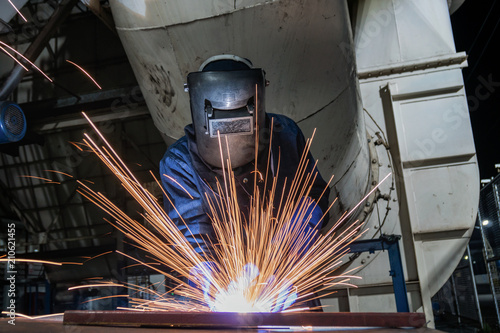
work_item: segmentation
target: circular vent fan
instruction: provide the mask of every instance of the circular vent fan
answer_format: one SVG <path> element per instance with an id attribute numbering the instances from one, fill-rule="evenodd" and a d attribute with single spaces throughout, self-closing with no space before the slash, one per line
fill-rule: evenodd
<path id="1" fill-rule="evenodd" d="M 0 105 L 0 143 L 15 142 L 20 140 L 24 137 L 26 130 L 26 120 L 23 112 L 20 107 L 16 104 L 11 102 L 2 102 Z"/>

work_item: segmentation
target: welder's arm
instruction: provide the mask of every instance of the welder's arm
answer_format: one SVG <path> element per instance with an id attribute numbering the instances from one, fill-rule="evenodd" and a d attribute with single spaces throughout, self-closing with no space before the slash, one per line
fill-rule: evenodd
<path id="1" fill-rule="evenodd" d="M 164 208 L 166 212 L 196 251 L 201 254 L 208 253 L 210 247 L 205 241 L 209 238 L 213 237 L 213 231 L 210 220 L 203 208 L 203 193 L 200 193 L 197 187 L 195 178 L 197 176 L 192 168 L 181 160 L 179 160 L 174 157 L 163 159 L 160 163 L 160 173 L 163 187 L 166 193 L 164 193 Z M 175 182 L 169 178 L 175 179 Z"/>
<path id="2" fill-rule="evenodd" d="M 298 240 L 303 243 L 298 253 L 303 254 L 310 249 L 318 237 L 319 232 L 321 225 L 321 219 L 324 214 L 314 200 L 309 197 L 302 197 L 299 202 L 291 220 L 291 226 L 292 230 L 301 230 L 302 237 L 306 239 Z"/>
<path id="3" fill-rule="evenodd" d="M 315 166 L 316 162 L 309 150 L 307 157 L 308 159 L 307 169 L 306 173 L 309 173 L 316 177 L 311 189 L 307 197 L 300 198 L 298 208 L 294 213 L 292 220 L 292 223 L 302 223 L 305 218 L 309 222 L 304 227 L 304 234 L 310 235 L 310 241 L 307 246 L 303 246 L 303 248 L 308 249 L 316 239 L 320 230 L 328 221 L 329 215 L 328 216 L 329 196 L 330 191 L 326 183 Z M 306 143 L 303 133 L 297 125 L 294 122 L 291 126 L 296 134 L 294 141 L 290 143 L 290 146 L 296 145 L 298 157 L 302 156 Z"/>
<path id="4" fill-rule="evenodd" d="M 318 204 L 313 206 L 314 210 L 313 215 L 309 223 L 309 226 L 318 230 L 319 231 L 323 226 L 327 224 L 329 217 L 328 211 L 330 190 L 327 186 L 327 182 L 322 177 L 318 169 L 315 165 L 316 162 L 310 151 L 308 154 L 308 160 L 307 173 L 311 173 L 316 176 L 311 190 L 309 193 L 308 198 L 313 200 Z M 297 148 L 300 156 L 302 153 L 305 148 L 305 139 L 300 129 L 296 139 Z M 321 220 L 321 218 L 326 211 L 325 217 Z"/>

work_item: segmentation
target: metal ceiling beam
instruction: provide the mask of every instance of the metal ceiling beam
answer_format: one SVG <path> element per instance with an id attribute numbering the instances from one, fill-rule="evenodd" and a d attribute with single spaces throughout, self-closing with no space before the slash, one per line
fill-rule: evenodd
<path id="1" fill-rule="evenodd" d="M 52 35 L 71 12 L 72 8 L 77 4 L 79 0 L 63 0 L 59 6 L 55 10 L 55 11 L 47 23 L 33 42 L 28 48 L 23 56 L 34 62 L 41 52 L 46 46 Z M 0 90 L 0 100 L 6 100 L 22 79 L 26 72 L 21 65 L 17 64 L 12 71 Z"/>
<path id="2" fill-rule="evenodd" d="M 24 225 L 26 230 L 30 232 L 36 233 L 40 231 L 39 227 L 41 224 L 38 220 L 27 213 L 26 209 L 12 194 L 7 185 L 0 181 L 0 198 L 4 198 L 8 200 L 8 204 L 10 208 L 18 217 L 22 221 Z"/>
<path id="3" fill-rule="evenodd" d="M 111 89 L 78 95 L 78 98 L 74 97 L 54 98 L 20 104 L 20 106 L 25 113 L 26 117 L 30 119 L 34 129 L 38 132 L 75 126 L 86 125 L 87 121 L 82 117 L 80 112 L 83 110 L 91 110 L 99 119 L 94 121 L 108 121 L 146 115 L 150 114 L 148 110 L 141 92 L 138 86 L 131 87 Z M 43 113 L 39 112 L 43 109 Z M 50 118 L 50 122 L 46 121 Z"/>

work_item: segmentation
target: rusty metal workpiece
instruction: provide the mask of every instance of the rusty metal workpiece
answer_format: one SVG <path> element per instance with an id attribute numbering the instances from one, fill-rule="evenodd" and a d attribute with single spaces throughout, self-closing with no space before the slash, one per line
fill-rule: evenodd
<path id="1" fill-rule="evenodd" d="M 172 312 L 150 311 L 128 311 L 65 311 L 63 324 L 70 325 L 94 325 L 136 327 L 184 327 L 207 328 L 255 328 L 263 326 L 282 326 L 286 327 L 297 326 L 338 327 L 385 327 L 395 328 L 408 327 L 417 328 L 425 326 L 425 318 L 423 313 L 354 313 L 300 312 L 278 313 L 232 313 L 210 312 Z"/>

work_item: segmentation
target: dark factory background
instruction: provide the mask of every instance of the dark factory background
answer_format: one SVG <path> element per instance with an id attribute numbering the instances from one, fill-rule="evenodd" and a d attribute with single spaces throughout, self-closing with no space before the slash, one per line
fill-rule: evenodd
<path id="1" fill-rule="evenodd" d="M 99 278 L 117 281 L 125 281 L 144 286 L 160 281 L 161 276 L 118 255 L 115 250 L 125 251 L 147 261 L 147 254 L 139 251 L 105 220 L 107 214 L 79 194 L 77 180 L 83 180 L 102 193 L 133 218 L 141 220 L 140 207 L 96 156 L 85 149 L 79 149 L 85 133 L 96 137 L 81 112 L 85 112 L 92 119 L 145 187 L 162 201 L 162 194 L 151 174 L 159 176 L 158 163 L 166 149 L 165 141 L 154 125 L 119 38 L 113 27 L 109 12 L 94 13 L 79 1 L 65 1 L 75 5 L 65 17 L 54 18 L 54 1 L 30 1 L 22 10 L 29 20 L 24 22 L 19 16 L 0 24 L 0 40 L 24 53 L 30 45 L 41 44 L 39 52 L 48 55 L 41 67 L 54 81 L 49 81 L 34 69 L 26 73 L 11 92 L 8 86 L 14 62 L 0 51 L 1 98 L 17 103 L 26 116 L 27 130 L 22 141 L 0 144 L 0 255 L 8 256 L 9 227 L 14 224 L 16 257 L 70 263 L 60 266 L 35 263 L 16 264 L 18 312 L 33 315 L 60 312 L 70 309 L 114 309 L 118 306 L 126 306 L 125 299 L 116 298 L 87 303 L 92 299 L 128 292 L 116 287 L 111 288 L 67 290 L 73 286 Z M 495 164 L 500 163 L 500 115 L 499 110 L 500 70 L 494 49 L 498 41 L 498 29 L 500 6 L 496 1 L 466 1 L 451 17 L 457 51 L 467 51 L 468 67 L 463 70 L 467 94 L 474 97 L 474 90 L 490 78 L 489 96 L 479 101 L 468 99 L 481 177 L 488 180 L 497 176 Z M 497 320 L 483 252 L 485 242 L 480 233 L 484 219 L 479 221 L 470 246 L 472 260 L 485 321 L 494 326 Z M 436 316 L 449 323 L 478 325 L 477 309 L 469 316 L 459 313 L 460 302 L 456 289 L 459 281 L 451 281 L 434 300 L 437 304 L 445 298 L 449 307 L 436 309 Z M 7 307 L 8 269 L 1 265 L 4 278 L 0 294 L 3 309 Z M 85 68 L 100 85 L 100 89 L 67 60 L 71 60 Z M 495 266 L 500 244 L 490 240 L 492 248 L 489 263 Z M 482 193 L 482 198 L 498 181 L 497 177 Z M 493 213 L 488 222 L 499 226 L 499 220 Z M 457 269 L 471 269 L 466 258 Z M 499 229 L 485 238 L 497 239 L 500 235 Z M 100 1 L 105 9 L 107 1 Z"/>

